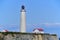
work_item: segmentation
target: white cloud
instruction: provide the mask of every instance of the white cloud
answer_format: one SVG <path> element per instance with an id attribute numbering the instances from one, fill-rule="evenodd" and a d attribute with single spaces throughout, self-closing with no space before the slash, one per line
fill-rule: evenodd
<path id="1" fill-rule="evenodd" d="M 35 27 L 40 27 L 44 25 L 47 26 L 53 27 L 60 26 L 60 23 L 41 23 L 39 24 L 31 24 Z"/>
<path id="2" fill-rule="evenodd" d="M 39 23 L 42 25 L 43 24 L 47 26 L 60 26 L 60 23 Z"/>

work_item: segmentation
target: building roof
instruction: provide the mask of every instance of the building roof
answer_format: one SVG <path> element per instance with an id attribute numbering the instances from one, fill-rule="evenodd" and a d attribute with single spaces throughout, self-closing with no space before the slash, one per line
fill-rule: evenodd
<path id="1" fill-rule="evenodd" d="M 32 31 L 35 31 L 36 29 L 40 31 L 45 31 L 41 28 L 37 28 Z"/>

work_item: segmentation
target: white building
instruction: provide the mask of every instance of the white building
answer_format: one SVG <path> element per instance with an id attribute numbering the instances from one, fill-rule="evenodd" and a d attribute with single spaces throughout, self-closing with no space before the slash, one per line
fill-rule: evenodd
<path id="1" fill-rule="evenodd" d="M 33 30 L 33 33 L 44 33 L 44 30 L 41 28 L 37 28 Z"/>

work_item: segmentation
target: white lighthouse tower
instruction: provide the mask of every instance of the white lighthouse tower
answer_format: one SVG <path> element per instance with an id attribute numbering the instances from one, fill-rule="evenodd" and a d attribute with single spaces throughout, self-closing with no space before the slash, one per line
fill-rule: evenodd
<path id="1" fill-rule="evenodd" d="M 20 21 L 21 19 L 20 24 L 20 32 L 24 32 L 22 33 L 26 32 L 26 17 L 25 13 L 26 13 L 24 5 L 22 5 L 21 10 L 21 16 Z"/>

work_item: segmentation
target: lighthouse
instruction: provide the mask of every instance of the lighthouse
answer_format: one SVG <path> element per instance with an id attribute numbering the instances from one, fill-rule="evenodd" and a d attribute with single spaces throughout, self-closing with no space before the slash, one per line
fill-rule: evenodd
<path id="1" fill-rule="evenodd" d="M 23 4 L 21 7 L 21 12 L 20 23 L 20 32 L 24 32 L 22 33 L 26 32 L 26 13 L 25 6 Z"/>

